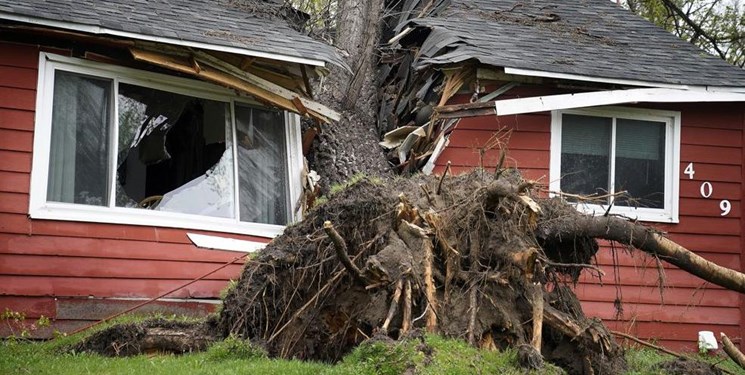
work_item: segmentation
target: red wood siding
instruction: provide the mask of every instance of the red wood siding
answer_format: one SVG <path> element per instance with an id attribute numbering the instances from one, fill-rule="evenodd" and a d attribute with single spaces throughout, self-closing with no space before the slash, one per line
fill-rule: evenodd
<path id="1" fill-rule="evenodd" d="M 197 249 L 188 239 L 185 230 L 151 227 L 39 220 L 29 220 L 28 215 L 30 177 L 34 129 L 34 117 L 39 55 L 39 49 L 34 46 L 0 43 L 0 286 L 0 312 L 6 308 L 24 313 L 31 319 L 44 315 L 56 319 L 54 329 L 68 331 L 126 309 L 141 300 L 154 297 L 201 276 L 240 255 L 233 252 Z M 204 313 L 214 310 L 214 301 L 230 279 L 237 279 L 243 265 L 239 262 L 172 294 L 167 298 L 184 300 L 160 302 L 144 309 L 184 313 Z M 266 239 L 229 235 L 236 238 L 261 241 Z M 35 333 L 42 336 L 52 332 L 48 328 Z M 0 335 L 10 333 L 5 326 Z"/>
<path id="2" fill-rule="evenodd" d="M 721 331 L 741 341 L 745 334 L 745 299 L 738 294 L 707 283 L 700 279 L 665 263 L 660 270 L 653 259 L 638 252 L 631 253 L 618 246 L 614 249 L 605 243 L 598 254 L 598 263 L 607 274 L 601 281 L 588 274 L 583 275 L 576 290 L 588 315 L 601 318 L 612 327 L 678 350 L 696 350 L 697 332 L 702 330 Z M 669 233 L 672 239 L 703 257 L 730 268 L 742 270 L 741 236 L 745 221 L 742 216 L 742 205 L 744 172 L 742 167 L 745 114 L 742 103 L 732 104 L 713 103 L 709 104 L 675 104 L 653 107 L 681 112 L 680 223 L 673 225 L 656 225 Z M 513 116 L 468 118 L 461 120 L 451 135 L 449 145 L 438 159 L 435 173 L 440 173 L 449 160 L 456 173 L 481 165 L 492 169 L 498 161 L 499 150 L 487 150 L 482 160 L 479 151 L 496 132 L 512 131 L 508 142 L 508 164 L 522 169 L 526 177 L 548 183 L 551 113 L 539 113 Z M 543 92 L 518 88 L 501 98 L 550 94 L 550 89 Z M 703 181 L 709 181 L 715 189 L 709 199 L 702 198 L 699 189 Z M 727 198 L 733 206 L 730 214 L 722 218 L 719 201 Z M 696 173 L 692 181 L 681 172 L 690 162 L 694 163 Z M 453 103 L 463 102 L 471 95 L 455 96 Z M 623 301 L 621 312 L 614 305 L 617 297 Z"/>

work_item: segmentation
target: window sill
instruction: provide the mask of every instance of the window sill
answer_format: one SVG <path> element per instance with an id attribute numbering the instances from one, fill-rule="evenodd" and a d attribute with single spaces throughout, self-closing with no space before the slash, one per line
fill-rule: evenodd
<path id="1" fill-rule="evenodd" d="M 629 219 L 645 222 L 651 222 L 677 224 L 679 221 L 678 214 L 662 209 L 642 208 L 625 207 L 615 206 L 610 209 L 610 214 L 615 215 L 622 216 Z M 589 204 L 579 204 L 573 203 L 579 212 L 595 216 L 600 216 L 605 215 L 608 210 L 608 206 Z"/>
<path id="2" fill-rule="evenodd" d="M 29 215 L 31 219 L 55 220 L 81 222 L 163 227 L 191 230 L 200 230 L 247 235 L 269 238 L 273 238 L 281 234 L 286 226 L 278 225 L 240 222 L 230 219 L 176 213 L 117 207 L 113 208 L 61 203 L 48 203 L 30 210 Z"/>

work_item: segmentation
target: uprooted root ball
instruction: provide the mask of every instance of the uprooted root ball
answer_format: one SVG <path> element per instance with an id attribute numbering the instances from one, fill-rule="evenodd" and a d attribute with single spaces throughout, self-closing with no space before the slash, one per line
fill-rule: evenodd
<path id="1" fill-rule="evenodd" d="M 462 339 L 485 348 L 518 347 L 527 367 L 541 367 L 541 357 L 555 361 L 574 374 L 592 369 L 597 373 L 617 373 L 625 368 L 622 351 L 601 323 L 584 318 L 575 297 L 562 283 L 576 281 L 580 270 L 577 265 L 588 263 L 598 248 L 594 239 L 577 237 L 548 240 L 540 235 L 557 218 L 581 214 L 560 200 L 534 199 L 531 193 L 532 185 L 513 172 L 496 176 L 479 171 L 470 174 L 441 180 L 435 177 L 400 178 L 383 181 L 363 180 L 332 196 L 328 202 L 311 211 L 302 222 L 290 227 L 246 266 L 236 287 L 227 295 L 218 325 L 221 335 L 233 334 L 263 343 L 271 355 L 335 361 L 367 338 L 382 334 L 398 339 L 417 327 Z"/>

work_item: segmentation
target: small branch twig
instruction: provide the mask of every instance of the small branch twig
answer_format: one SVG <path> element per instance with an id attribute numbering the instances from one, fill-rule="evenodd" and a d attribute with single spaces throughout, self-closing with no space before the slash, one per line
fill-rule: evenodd
<path id="1" fill-rule="evenodd" d="M 399 336 L 406 334 L 410 330 L 412 322 L 412 288 L 411 281 L 407 278 L 404 288 L 404 301 L 402 323 L 401 331 Z"/>
<path id="2" fill-rule="evenodd" d="M 474 282 L 469 293 L 469 319 L 467 331 L 467 339 L 470 345 L 476 345 L 476 339 L 475 328 L 478 306 L 477 304 L 478 300 L 478 291 L 477 286 Z"/>
<path id="3" fill-rule="evenodd" d="M 446 165 L 445 169 L 440 179 L 437 187 L 436 194 L 439 195 L 441 194 L 441 190 L 443 182 L 445 178 L 450 170 L 451 165 L 451 161 L 448 161 Z"/>
<path id="4" fill-rule="evenodd" d="M 420 184 L 419 186 L 422 191 L 423 191 L 430 206 L 434 206 L 435 204 L 427 188 L 424 184 Z"/>
<path id="5" fill-rule="evenodd" d="M 429 306 L 426 315 L 426 326 L 428 332 L 433 333 L 437 331 L 437 317 L 436 312 L 438 303 L 437 300 L 433 276 L 433 263 L 434 261 L 433 246 L 428 238 L 423 238 L 424 248 L 424 275 L 425 290 Z"/>
<path id="6" fill-rule="evenodd" d="M 546 189 L 542 191 L 563 197 L 573 198 L 583 202 L 591 202 L 612 197 L 623 196 L 627 194 L 627 191 L 621 191 L 610 194 L 596 195 L 588 195 L 574 194 L 558 191 L 554 191 Z"/>
<path id="7" fill-rule="evenodd" d="M 537 353 L 541 353 L 543 321 L 544 300 L 543 293 L 543 288 L 541 284 L 530 285 L 531 291 L 532 312 L 533 324 L 533 328 L 531 344 Z"/>
<path id="8" fill-rule="evenodd" d="M 478 285 L 476 277 L 472 277 L 469 282 L 470 291 L 469 296 L 469 319 L 467 331 L 467 336 L 468 342 L 472 345 L 476 345 L 476 334 L 475 330 L 478 307 Z M 478 272 L 480 269 L 480 264 L 479 259 L 481 246 L 479 236 L 480 235 L 472 233 L 469 235 L 470 249 L 469 254 L 471 270 L 473 272 Z"/>
<path id="9" fill-rule="evenodd" d="M 605 272 L 597 266 L 589 264 L 575 263 L 560 263 L 554 262 L 547 260 L 543 261 L 549 266 L 555 267 L 578 268 L 585 268 L 590 269 L 596 272 L 601 276 L 605 276 Z"/>
<path id="10" fill-rule="evenodd" d="M 333 225 L 330 221 L 324 221 L 324 230 L 333 243 L 337 256 L 346 269 L 357 279 L 367 285 L 367 283 L 359 268 L 350 260 L 347 251 L 347 247 L 344 240 L 335 229 Z"/>
<path id="11" fill-rule="evenodd" d="M 386 318 L 381 328 L 382 334 L 388 334 L 388 328 L 396 312 L 399 303 L 403 288 L 403 279 L 399 279 L 397 283 L 389 310 Z"/>
<path id="12" fill-rule="evenodd" d="M 674 356 L 678 358 L 685 358 L 685 356 L 681 354 L 650 343 L 642 340 L 630 335 L 620 332 L 611 330 L 610 333 L 616 336 L 622 337 L 623 338 L 628 339 L 642 345 L 667 354 Z"/>

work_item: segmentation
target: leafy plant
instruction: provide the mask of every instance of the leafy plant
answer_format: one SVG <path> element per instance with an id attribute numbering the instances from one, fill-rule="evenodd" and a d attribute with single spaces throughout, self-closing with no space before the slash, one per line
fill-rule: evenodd
<path id="1" fill-rule="evenodd" d="M 27 322 L 27 318 L 25 312 L 15 311 L 6 307 L 4 311 L 0 315 L 0 319 L 9 329 L 11 333 L 8 337 L 10 342 L 14 342 L 19 339 L 28 339 L 32 334 L 34 332 L 42 328 L 48 327 L 51 325 L 51 321 L 47 316 L 42 315 L 35 321 L 31 323 Z"/>

